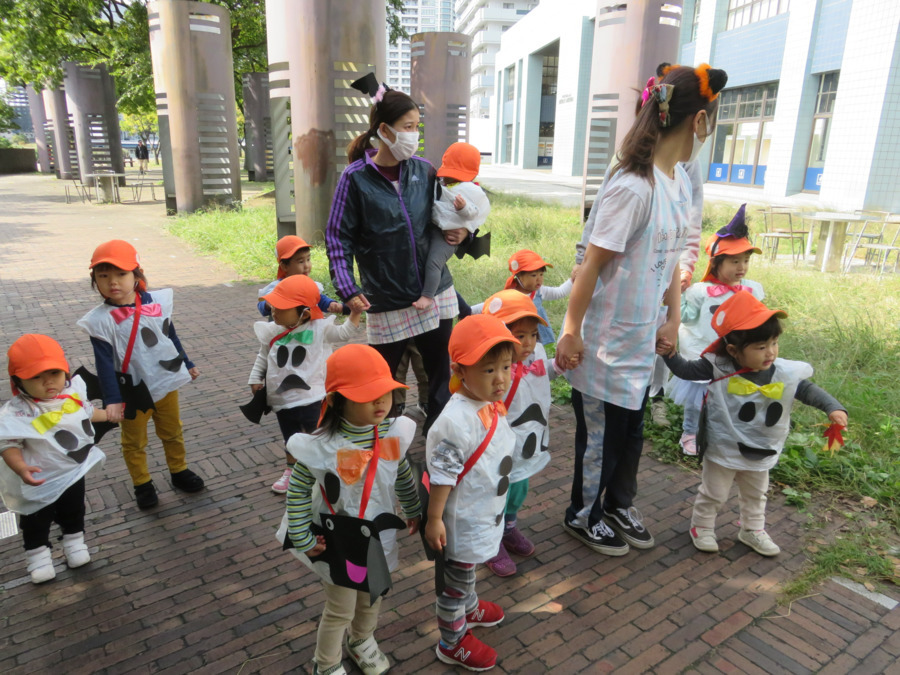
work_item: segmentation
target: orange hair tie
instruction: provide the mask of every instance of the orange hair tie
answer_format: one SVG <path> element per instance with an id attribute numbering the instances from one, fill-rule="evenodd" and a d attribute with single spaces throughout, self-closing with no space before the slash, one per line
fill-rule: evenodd
<path id="1" fill-rule="evenodd" d="M 682 67 L 678 64 L 669 64 L 671 65 L 665 67 L 662 72 L 663 72 L 663 77 L 664 77 L 670 72 L 674 69 L 677 68 Z"/>
<path id="2" fill-rule="evenodd" d="M 710 65 L 704 63 L 697 67 L 694 71 L 700 83 L 699 90 L 701 96 L 710 102 L 714 100 L 718 97 L 718 93 L 714 93 L 710 87 L 709 82 L 709 71 L 712 67 Z"/>

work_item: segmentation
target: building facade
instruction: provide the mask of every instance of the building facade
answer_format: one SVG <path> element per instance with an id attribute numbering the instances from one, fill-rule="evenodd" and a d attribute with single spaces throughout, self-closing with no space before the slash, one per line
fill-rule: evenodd
<path id="1" fill-rule="evenodd" d="M 710 63 L 729 72 L 728 86 L 721 94 L 715 137 L 701 156 L 707 164 L 707 181 L 759 187 L 769 200 L 801 192 L 818 193 L 822 203 L 842 209 L 900 210 L 900 192 L 897 177 L 900 173 L 900 53 L 900 3 L 895 0 L 685 0 L 679 61 L 686 64 Z"/>
<path id="2" fill-rule="evenodd" d="M 401 15 L 401 22 L 407 33 L 411 36 L 418 33 L 431 32 L 453 32 L 455 27 L 455 0 L 406 0 Z M 385 80 L 389 87 L 410 94 L 411 74 L 411 47 L 409 38 L 401 38 L 396 45 L 387 43 L 387 76 Z"/>

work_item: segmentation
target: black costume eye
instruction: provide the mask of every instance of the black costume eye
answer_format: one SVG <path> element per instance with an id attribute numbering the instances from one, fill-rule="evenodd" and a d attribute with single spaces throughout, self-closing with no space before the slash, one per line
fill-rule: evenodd
<path id="1" fill-rule="evenodd" d="M 360 532 L 364 537 L 369 538 L 371 535 L 370 529 L 367 526 L 363 525 L 360 528 Z"/>
<path id="2" fill-rule="evenodd" d="M 333 521 L 329 519 L 325 519 L 325 524 L 326 528 L 332 531 L 334 530 L 335 526 Z"/>
<path id="3" fill-rule="evenodd" d="M 523 444 L 522 455 L 524 459 L 529 459 L 534 455 L 537 445 L 537 441 L 536 434 L 530 433 Z"/>
<path id="4" fill-rule="evenodd" d="M 498 514 L 495 520 L 495 525 L 500 525 L 501 521 L 505 518 L 503 513 L 500 514 Z"/>
<path id="5" fill-rule="evenodd" d="M 279 368 L 281 368 L 285 366 L 288 360 L 289 352 L 288 348 L 284 345 L 282 345 L 277 348 L 276 353 L 276 363 Z"/>
<path id="6" fill-rule="evenodd" d="M 305 359 L 306 354 L 306 350 L 302 347 L 298 347 L 294 349 L 291 355 L 291 362 L 293 367 L 298 367 L 302 364 Z"/>
<path id="7" fill-rule="evenodd" d="M 82 427 L 85 433 L 90 436 L 94 436 L 94 431 L 91 422 L 87 418 L 82 421 Z"/>
<path id="8" fill-rule="evenodd" d="M 498 470 L 501 476 L 507 476 L 510 472 L 513 465 L 513 460 L 511 456 L 508 455 L 501 460 Z"/>
<path id="9" fill-rule="evenodd" d="M 503 476 L 500 480 L 498 485 L 497 494 L 499 496 L 505 495 L 508 490 L 510 482 L 508 476 Z"/>
<path id="10" fill-rule="evenodd" d="M 325 495 L 330 504 L 335 504 L 339 499 L 341 490 L 340 479 L 335 473 L 327 473 L 324 480 Z"/>
<path id="11" fill-rule="evenodd" d="M 152 348 L 158 344 L 158 339 L 155 333 L 148 327 L 142 327 L 140 332 L 142 340 L 147 347 Z"/>
<path id="12" fill-rule="evenodd" d="M 771 427 L 778 423 L 783 413 L 783 406 L 777 401 L 771 404 L 766 411 L 765 422 L 765 426 Z"/>
<path id="13" fill-rule="evenodd" d="M 68 430 L 58 430 L 54 435 L 55 441 L 62 447 L 67 450 L 75 450 L 78 446 L 78 441 L 76 436 Z"/>
<path id="14" fill-rule="evenodd" d="M 170 322 L 169 318 L 165 318 L 163 323 L 162 330 L 163 334 L 167 336 L 168 338 L 170 326 Z"/>
<path id="15" fill-rule="evenodd" d="M 756 405 L 752 402 L 748 402 L 742 405 L 738 413 L 738 419 L 744 422 L 749 422 L 753 420 L 756 414 Z"/>
<path id="16" fill-rule="evenodd" d="M 710 313 L 713 314 L 714 314 L 716 310 L 721 306 L 717 304 L 718 305 L 713 305 L 709 307 Z"/>

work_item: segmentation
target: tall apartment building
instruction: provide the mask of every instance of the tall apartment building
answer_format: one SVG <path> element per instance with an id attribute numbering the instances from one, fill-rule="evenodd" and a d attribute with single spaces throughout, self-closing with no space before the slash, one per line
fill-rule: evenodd
<path id="1" fill-rule="evenodd" d="M 538 4 L 538 0 L 455 0 L 456 18 L 456 31 L 472 36 L 472 64 L 470 114 L 472 120 L 489 117 L 494 90 L 495 76 L 494 70 L 495 56 L 500 49 L 501 36 L 513 25 L 532 10 Z"/>
<path id="2" fill-rule="evenodd" d="M 454 0 L 406 0 L 401 15 L 402 25 L 410 36 L 417 33 L 437 31 L 453 32 L 455 24 Z M 403 38 L 395 45 L 387 44 L 387 74 L 386 81 L 389 87 L 409 93 L 411 68 L 410 40 Z"/>

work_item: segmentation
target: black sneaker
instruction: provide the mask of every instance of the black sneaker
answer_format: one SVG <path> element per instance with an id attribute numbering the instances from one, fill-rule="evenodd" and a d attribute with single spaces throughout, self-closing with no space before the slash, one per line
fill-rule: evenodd
<path id="1" fill-rule="evenodd" d="M 588 528 L 579 527 L 564 519 L 564 529 L 591 549 L 609 556 L 621 556 L 627 554 L 629 550 L 629 545 L 617 536 L 605 522 L 601 521 Z"/>
<path id="2" fill-rule="evenodd" d="M 198 492 L 204 489 L 205 485 L 203 479 L 188 468 L 180 472 L 170 474 L 173 486 L 185 492 L 192 493 Z"/>
<path id="3" fill-rule="evenodd" d="M 647 531 L 642 522 L 642 514 L 633 506 L 626 509 L 618 508 L 609 513 L 604 509 L 603 514 L 611 528 L 623 539 L 634 548 L 647 549 L 654 547 L 655 542 L 651 534 Z"/>
<path id="4" fill-rule="evenodd" d="M 148 509 L 158 505 L 158 496 L 152 481 L 134 487 L 134 491 L 137 504 L 140 509 Z"/>

